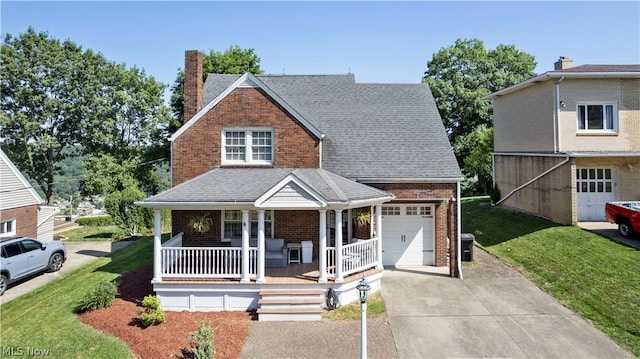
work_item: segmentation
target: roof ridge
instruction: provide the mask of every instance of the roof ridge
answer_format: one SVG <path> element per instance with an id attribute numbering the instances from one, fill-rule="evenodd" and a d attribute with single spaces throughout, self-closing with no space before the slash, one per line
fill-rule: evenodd
<path id="1" fill-rule="evenodd" d="M 318 169 L 314 169 L 327 184 L 334 192 L 338 197 L 340 200 L 344 201 L 348 200 L 347 196 L 346 195 L 339 187 L 330 177 L 327 172 L 327 171 L 321 168 L 316 168 Z"/>

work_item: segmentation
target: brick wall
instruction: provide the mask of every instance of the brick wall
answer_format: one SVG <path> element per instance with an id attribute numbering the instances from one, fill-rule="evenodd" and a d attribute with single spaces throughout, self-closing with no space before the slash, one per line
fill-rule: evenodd
<path id="1" fill-rule="evenodd" d="M 183 242 L 183 246 L 188 247 L 204 247 L 223 246 L 221 243 L 221 211 L 188 211 L 174 210 L 172 213 L 172 236 L 184 231 Z M 204 233 L 196 232 L 188 226 L 190 219 L 200 215 L 208 215 L 212 222 L 210 230 Z"/>
<path id="2" fill-rule="evenodd" d="M 283 238 L 287 242 L 313 241 L 313 257 L 317 259 L 319 251 L 319 220 L 320 216 L 319 212 L 315 210 L 309 211 L 274 211 L 275 222 L 274 225 L 274 238 Z"/>
<path id="3" fill-rule="evenodd" d="M 16 219 L 16 235 L 37 238 L 37 229 L 38 207 L 37 205 L 33 205 L 29 206 L 26 206 L 13 209 L 8 209 L 0 211 L 0 221 L 4 221 L 12 219 Z"/>
<path id="4" fill-rule="evenodd" d="M 222 133 L 224 127 L 268 127 L 274 129 L 274 167 L 319 167 L 319 142 L 280 106 L 260 89 L 252 88 L 238 88 L 231 93 L 172 143 L 173 157 L 172 165 L 173 185 L 175 186 L 221 165 L 222 147 Z"/>

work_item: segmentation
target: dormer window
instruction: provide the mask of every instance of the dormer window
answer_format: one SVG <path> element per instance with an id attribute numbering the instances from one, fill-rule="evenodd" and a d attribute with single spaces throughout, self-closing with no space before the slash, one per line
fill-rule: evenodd
<path id="1" fill-rule="evenodd" d="M 246 164 L 269 165 L 273 164 L 273 130 L 270 128 L 231 128 L 224 129 L 222 134 L 224 146 L 222 152 L 222 163 L 228 165 L 242 165 Z"/>
<path id="2" fill-rule="evenodd" d="M 613 103 L 594 103 L 592 104 L 578 104 L 577 108 L 578 130 L 580 132 L 604 131 L 609 132 L 613 132 L 617 131 L 617 106 Z"/>

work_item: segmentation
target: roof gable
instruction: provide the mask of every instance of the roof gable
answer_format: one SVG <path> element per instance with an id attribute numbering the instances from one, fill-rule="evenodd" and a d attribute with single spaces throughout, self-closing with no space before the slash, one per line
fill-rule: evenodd
<path id="1" fill-rule="evenodd" d="M 327 206 L 327 200 L 307 184 L 299 179 L 292 173 L 282 180 L 254 202 L 255 207 L 284 208 L 289 208 L 293 207 L 298 208 L 302 207 L 307 208 L 319 208 Z"/>
<path id="2" fill-rule="evenodd" d="M 19 207 L 27 205 L 42 204 L 44 201 L 4 152 L 0 148 L 0 182 L 2 185 L 2 191 L 0 191 L 0 209 L 5 209 Z"/>
<path id="3" fill-rule="evenodd" d="M 190 119 L 177 131 L 168 140 L 174 141 L 221 101 L 237 88 L 247 87 L 260 88 L 269 96 L 281 106 L 305 128 L 317 138 L 321 139 L 324 135 L 306 119 L 266 85 L 252 74 L 247 72 L 239 77 L 221 93 L 204 106 L 200 111 Z"/>

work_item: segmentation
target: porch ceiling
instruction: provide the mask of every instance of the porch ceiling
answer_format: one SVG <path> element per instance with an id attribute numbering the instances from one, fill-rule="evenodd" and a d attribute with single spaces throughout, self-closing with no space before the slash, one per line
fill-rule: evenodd
<path id="1" fill-rule="evenodd" d="M 216 209 L 231 208 L 300 209 L 344 209 L 378 204 L 394 199 L 393 195 L 381 190 L 348 179 L 319 168 L 216 168 L 204 174 L 161 193 L 136 203 L 141 206 L 159 209 Z"/>

